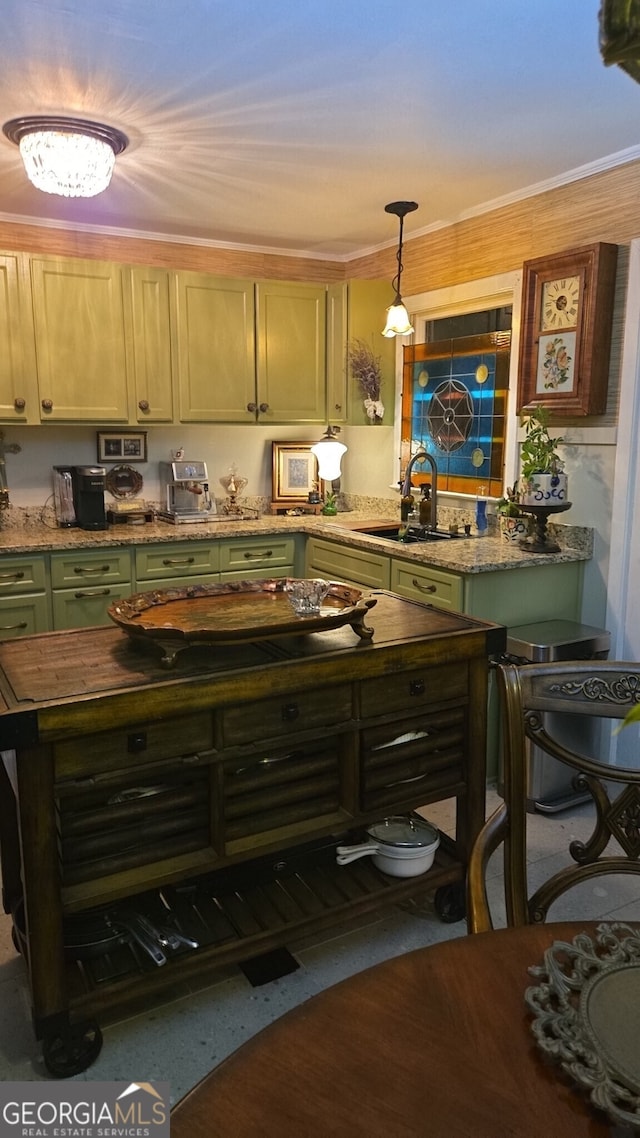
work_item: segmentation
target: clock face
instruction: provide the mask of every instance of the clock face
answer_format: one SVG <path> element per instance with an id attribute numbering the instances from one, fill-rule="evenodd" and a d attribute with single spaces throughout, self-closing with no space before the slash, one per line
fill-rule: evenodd
<path id="1" fill-rule="evenodd" d="M 580 296 L 580 278 L 576 276 L 555 279 L 544 283 L 542 289 L 541 322 L 541 331 L 547 331 L 576 327 L 578 322 L 578 307 Z"/>

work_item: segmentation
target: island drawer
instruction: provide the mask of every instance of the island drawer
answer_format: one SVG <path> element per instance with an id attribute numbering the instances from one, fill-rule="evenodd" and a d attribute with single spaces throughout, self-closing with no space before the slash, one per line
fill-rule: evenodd
<path id="1" fill-rule="evenodd" d="M 138 728 L 105 732 L 67 740 L 54 744 L 55 780 L 76 779 L 89 779 L 100 773 L 125 770 L 175 757 L 179 763 L 182 756 L 191 756 L 199 752 L 210 750 L 213 746 L 213 719 L 211 713 L 206 712 L 176 719 L 147 723 Z"/>
<path id="2" fill-rule="evenodd" d="M 465 767 L 467 720 L 465 709 L 459 706 L 414 719 L 363 731 L 361 758 L 361 808 L 366 811 L 399 808 L 405 803 L 415 802 L 418 796 L 425 802 L 449 793 L 456 794 L 463 782 Z"/>
<path id="3" fill-rule="evenodd" d="M 349 722 L 352 715 L 351 687 L 348 683 L 319 690 L 305 691 L 275 699 L 271 698 L 224 709 L 222 713 L 223 734 L 225 746 L 236 745 L 262 739 L 273 738 Z"/>
<path id="4" fill-rule="evenodd" d="M 387 675 L 369 680 L 361 689 L 361 714 L 364 719 L 406 710 L 414 712 L 428 706 L 453 700 L 466 702 L 468 691 L 468 676 L 466 663 L 454 663 L 435 668 L 431 666 L 394 675 Z"/>

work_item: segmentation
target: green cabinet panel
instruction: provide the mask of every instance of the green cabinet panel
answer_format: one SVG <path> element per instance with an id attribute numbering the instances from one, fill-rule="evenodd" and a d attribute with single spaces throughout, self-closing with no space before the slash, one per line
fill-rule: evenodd
<path id="1" fill-rule="evenodd" d="M 20 636 L 48 632 L 50 628 L 48 596 L 42 592 L 41 594 L 25 594 L 11 598 L 7 597 L 0 597 L 0 642 Z"/>
<path id="2" fill-rule="evenodd" d="M 440 608 L 456 611 L 462 611 L 463 601 L 463 579 L 456 574 L 420 565 L 415 562 L 409 562 L 393 559 L 391 565 L 391 590 L 405 597 L 433 604 Z"/>
<path id="3" fill-rule="evenodd" d="M 265 282 L 256 285 L 258 349 L 257 354 L 257 392 L 258 418 L 260 422 L 326 422 L 326 287 L 276 282 Z"/>
<path id="4" fill-rule="evenodd" d="M 47 586 L 47 575 L 45 559 L 43 555 L 35 554 L 21 554 L 19 555 L 8 555 L 0 557 L 0 598 L 25 593 L 45 592 Z"/>
<path id="5" fill-rule="evenodd" d="M 107 614 L 108 607 L 115 601 L 131 595 L 131 583 L 119 585 L 101 585 L 88 583 L 75 589 L 66 589 L 54 590 L 52 596 L 53 620 L 53 630 L 58 631 L 66 629 L 109 625 L 111 621 Z"/>
<path id="6" fill-rule="evenodd" d="M 218 543 L 208 541 L 175 542 L 140 546 L 135 548 L 135 576 L 138 588 L 142 591 L 149 587 L 148 582 L 165 584 L 169 578 L 174 585 L 184 579 L 191 583 L 203 583 L 217 579 L 220 558 Z"/>
<path id="7" fill-rule="evenodd" d="M 387 309 L 394 299 L 390 282 L 375 280 L 353 280 L 342 284 L 329 286 L 329 324 L 327 374 L 327 392 L 328 422 L 341 421 L 339 407 L 343 418 L 355 425 L 368 423 L 361 390 L 351 373 L 348 361 L 348 344 L 360 339 L 369 347 L 380 364 L 381 374 L 380 398 L 385 407 L 384 424 L 392 423 L 394 415 L 395 389 L 396 340 L 382 336 Z"/>
<path id="8" fill-rule="evenodd" d="M 356 585 L 363 585 L 373 588 L 390 588 L 390 561 L 389 557 L 369 551 L 326 541 L 312 537 L 307 540 L 305 576 L 310 577 L 321 577 Z"/>
<path id="9" fill-rule="evenodd" d="M 126 423 L 128 419 L 128 368 L 123 271 L 120 265 L 96 261 L 55 258 L 31 257 L 31 274 L 37 375 L 42 421 L 77 421 Z"/>
<path id="10" fill-rule="evenodd" d="M 140 423 L 170 422 L 174 419 L 172 353 L 172 318 L 170 300 L 170 278 L 168 270 L 147 268 L 132 268 L 130 274 L 132 330 L 131 334 L 135 406 L 131 419 Z"/>
<path id="11" fill-rule="evenodd" d="M 252 281 L 179 271 L 174 278 L 177 348 L 177 374 L 179 398 L 179 419 L 185 422 L 255 422 L 255 334 L 254 285 Z"/>
<path id="12" fill-rule="evenodd" d="M 105 548 L 101 549 L 57 552 L 51 554 L 51 583 L 54 590 L 60 588 L 98 584 L 102 586 L 122 582 L 131 583 L 131 555 L 128 549 L 117 549 Z"/>
<path id="13" fill-rule="evenodd" d="M 33 339 L 28 263 L 25 255 L 13 253 L 0 254 L 0 371 L 0 419 L 17 423 L 37 423 L 39 419 Z"/>
<path id="14" fill-rule="evenodd" d="M 255 576 L 279 576 L 294 572 L 296 543 L 293 535 L 285 537 L 253 538 L 223 541 L 220 546 L 220 569 L 225 580 L 231 572 L 236 578 Z"/>
<path id="15" fill-rule="evenodd" d="M 582 561 L 465 576 L 464 611 L 470 615 L 510 626 L 555 619 L 580 621 L 584 566 Z"/>

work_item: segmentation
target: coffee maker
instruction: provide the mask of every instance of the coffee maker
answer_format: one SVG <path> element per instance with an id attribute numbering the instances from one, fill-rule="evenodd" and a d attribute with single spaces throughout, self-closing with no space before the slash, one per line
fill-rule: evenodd
<path id="1" fill-rule="evenodd" d="M 72 476 L 73 498 L 77 525 L 86 530 L 102 530 L 107 529 L 107 522 L 105 508 L 106 471 L 104 467 L 92 466 L 70 466 Z"/>
<path id="2" fill-rule="evenodd" d="M 161 492 L 166 506 L 158 512 L 158 517 L 176 524 L 206 522 L 217 516 L 217 509 L 215 499 L 211 497 L 206 462 L 199 460 L 188 460 L 181 459 L 168 462 L 160 462 L 160 472 Z"/>

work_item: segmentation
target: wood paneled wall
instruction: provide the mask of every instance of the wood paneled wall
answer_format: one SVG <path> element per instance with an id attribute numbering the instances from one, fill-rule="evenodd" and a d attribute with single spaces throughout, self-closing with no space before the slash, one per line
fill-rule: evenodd
<path id="1" fill-rule="evenodd" d="M 434 231 L 404 243 L 403 292 L 406 296 L 518 269 L 526 259 L 602 240 L 625 246 L 640 233 L 640 161 L 635 161 Z M 117 261 L 133 264 L 186 269 L 230 276 L 269 279 L 334 282 L 349 278 L 392 278 L 396 270 L 394 246 L 348 262 L 219 249 L 189 244 L 96 234 L 0 222 L 0 248 Z"/>

